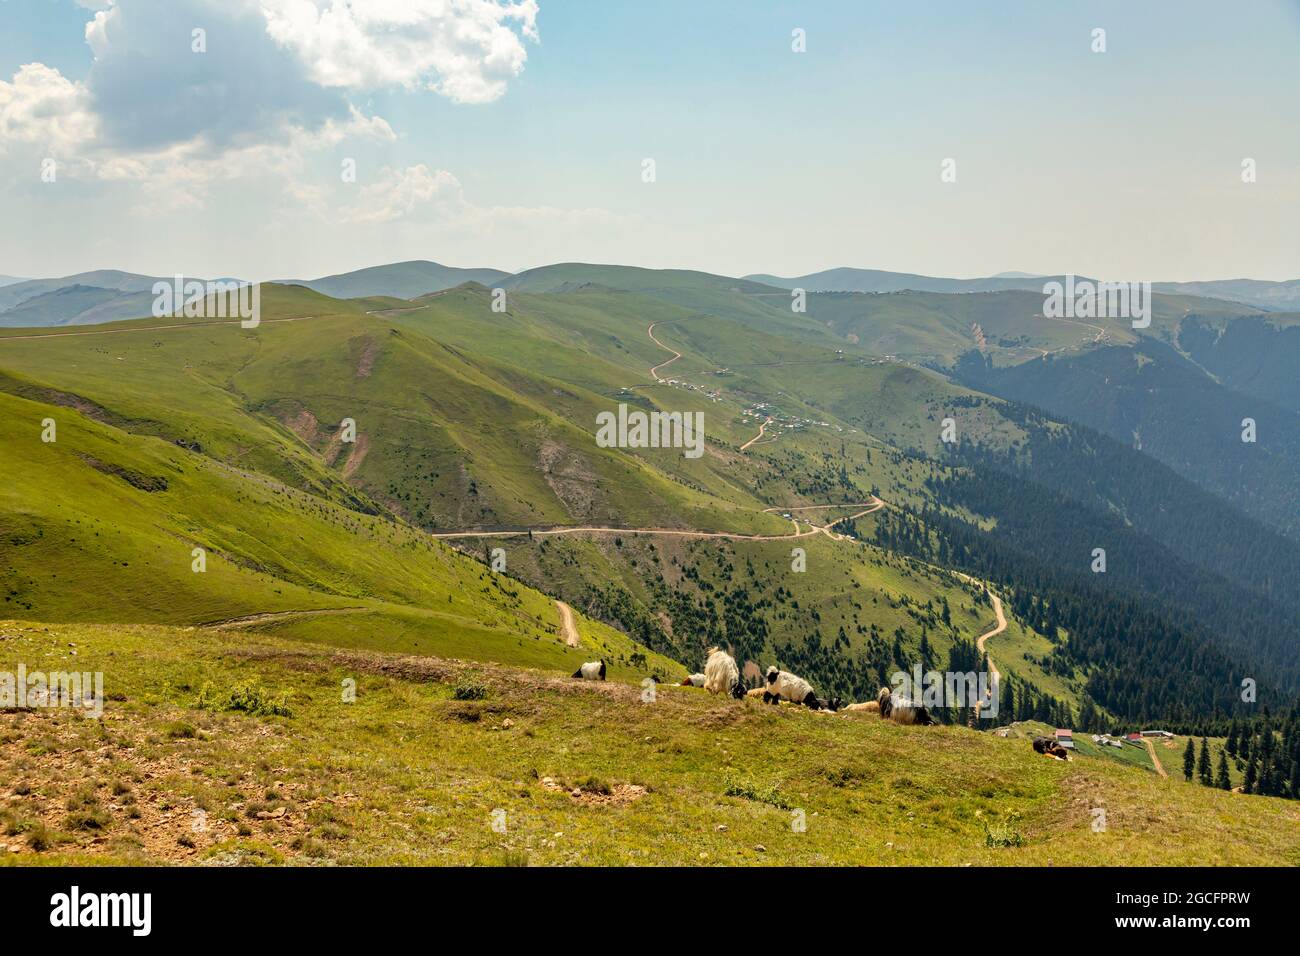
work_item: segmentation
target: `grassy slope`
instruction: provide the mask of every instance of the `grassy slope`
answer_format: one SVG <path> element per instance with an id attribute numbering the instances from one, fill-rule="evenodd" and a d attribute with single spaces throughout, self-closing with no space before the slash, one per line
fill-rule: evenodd
<path id="1" fill-rule="evenodd" d="M 650 704 L 634 684 L 594 685 L 503 667 L 322 649 L 293 641 L 158 627 L 33 626 L 0 621 L 0 654 L 33 667 L 102 670 L 109 699 L 103 721 L 61 711 L 0 715 L 0 802 L 5 862 L 705 864 L 1210 864 L 1300 864 L 1300 808 L 1289 802 L 1221 793 L 1102 759 L 1044 760 L 1021 741 L 956 728 L 904 728 L 869 717 L 836 717 L 714 698 L 701 691 L 664 687 Z M 205 687 L 211 702 L 244 685 L 289 705 L 290 717 L 196 707 Z M 1023 840 L 1024 846 L 986 846 L 985 825 Z M 455 701 L 455 687 L 486 686 L 483 700 Z M 346 678 L 356 680 L 357 701 L 344 704 L 340 687 Z M 1106 807 L 1107 831 L 1092 832 L 1092 810 Z M 506 833 L 492 830 L 492 812 L 504 809 Z M 803 810 L 807 830 L 792 828 L 793 810 Z M 194 832 L 195 810 L 205 811 L 204 830 Z"/>
<path id="2" fill-rule="evenodd" d="M 432 298 L 420 309 L 370 317 L 369 302 L 339 302 L 301 288 L 264 288 L 262 326 L 254 332 L 181 320 L 145 320 L 105 327 L 113 335 L 0 340 L 8 390 L 47 402 L 97 403 L 90 412 L 118 430 L 88 431 L 114 448 L 96 456 L 147 475 L 176 473 L 170 491 L 150 496 L 98 475 L 71 455 L 56 471 L 44 470 L 57 451 L 75 451 L 81 436 L 67 433 L 59 447 L 34 444 L 32 428 L 50 409 L 15 410 L 5 424 L 23 439 L 30 486 L 9 490 L 20 514 L 50 479 L 66 488 L 68 500 L 39 513 L 60 532 L 16 555 L 10 574 L 25 581 L 13 594 L 34 617 L 85 619 L 84 595 L 51 578 L 33 592 L 54 551 L 75 553 L 76 528 L 59 523 L 89 477 L 135 506 L 120 512 L 135 527 L 119 559 L 168 585 L 115 587 L 119 567 L 98 551 L 62 580 L 106 582 L 94 619 L 197 621 L 332 603 L 385 602 L 380 629 L 355 615 L 279 623 L 284 631 L 341 643 L 461 654 L 465 645 L 442 607 L 450 588 L 392 587 L 406 572 L 376 565 L 357 586 L 333 555 L 349 554 L 356 529 L 393 527 L 337 507 L 386 508 L 430 528 L 588 523 L 786 534 L 788 522 L 760 513 L 765 506 L 864 501 L 876 485 L 896 504 L 912 500 L 926 469 L 881 452 L 881 438 L 860 434 L 849 421 L 875 429 L 897 444 L 936 444 L 939 414 L 950 400 L 971 395 L 915 368 L 844 362 L 825 346 L 803 345 L 640 295 L 598 289 L 558 295 L 513 293 L 506 314 L 492 313 L 487 290 L 465 287 Z M 589 439 L 595 412 L 621 401 L 705 412 L 711 453 L 694 463 L 673 452 L 597 452 Z M 824 613 L 823 639 L 875 623 L 884 635 L 906 622 L 869 604 L 860 615 L 839 607 L 818 574 L 745 581 L 756 590 L 784 583 L 806 607 Z M 622 393 L 668 355 L 644 334 L 649 321 L 661 322 L 660 335 L 688 354 L 668 371 L 712 385 L 706 373 L 735 364 L 722 402 L 664 384 Z M 187 556 L 195 541 L 269 573 L 266 582 L 194 592 Z M 830 419 L 831 425 L 786 432 L 742 457 L 733 449 L 757 430 L 739 411 L 750 399 L 774 395 L 791 415 Z M 573 601 L 582 584 L 560 562 L 532 565 L 527 538 L 503 540 L 512 572 Z M 565 559 L 645 596 L 625 561 L 586 562 L 607 544 L 574 542 Z M 903 593 L 923 605 L 924 587 L 877 580 L 879 561 L 859 560 L 852 572 L 870 594 Z M 278 500 L 295 512 L 275 533 L 242 534 L 247 512 Z M 178 509 L 171 548 L 150 538 L 158 523 L 143 502 Z M 788 569 L 790 543 L 739 545 L 743 553 Z M 335 437 L 342 418 L 356 419 L 362 452 L 341 447 Z M 119 507 L 96 504 L 83 520 L 101 533 L 124 533 L 104 523 Z M 150 435 L 202 448 L 201 457 L 121 433 Z M 821 538 L 812 545 L 823 567 L 840 567 Z M 491 647 L 494 627 L 477 625 L 470 630 Z M 849 485 L 837 484 L 836 471 L 845 465 L 854 471 Z M 215 554 L 208 575 L 227 573 Z M 803 620 L 798 639 L 818 626 Z M 295 529 L 298 514 L 314 522 Z"/>
<path id="3" fill-rule="evenodd" d="M 234 469 L 152 437 L 130 435 L 67 410 L 0 394 L 0 440 L 15 471 L 0 489 L 0 534 L 7 545 L 0 557 L 0 582 L 10 614 L 34 619 L 200 623 L 266 613 L 333 608 L 358 609 L 347 618 L 312 618 L 313 631 L 324 636 L 355 631 L 418 644 L 424 651 L 564 667 L 604 644 L 614 656 L 630 656 L 636 649 L 626 636 L 589 621 L 590 645 L 576 651 L 565 647 L 553 601 L 538 592 L 496 575 L 411 528 L 375 516 L 363 515 L 265 478 Z M 40 442 L 40 422 L 48 416 L 58 421 L 58 441 Z M 193 547 L 207 550 L 206 572 L 196 574 L 191 567 Z M 666 673 L 680 672 L 678 666 L 653 655 L 648 664 Z M 515 649 L 521 640 L 528 649 L 523 655 Z M 276 626 L 299 629 L 300 622 Z"/>

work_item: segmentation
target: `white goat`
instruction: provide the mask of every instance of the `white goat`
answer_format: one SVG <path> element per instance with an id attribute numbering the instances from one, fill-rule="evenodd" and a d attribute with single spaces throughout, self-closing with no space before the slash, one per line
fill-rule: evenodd
<path id="1" fill-rule="evenodd" d="M 704 672 L 704 688 L 710 692 L 736 695 L 736 690 L 740 686 L 743 694 L 743 687 L 740 683 L 739 670 L 733 656 L 715 647 L 709 649 Z"/>

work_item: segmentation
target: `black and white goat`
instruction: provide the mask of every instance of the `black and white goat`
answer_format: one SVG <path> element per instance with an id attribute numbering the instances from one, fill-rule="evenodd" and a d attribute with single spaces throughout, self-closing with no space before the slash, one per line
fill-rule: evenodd
<path id="1" fill-rule="evenodd" d="M 605 681 L 607 669 L 605 660 L 596 661 L 584 663 L 577 669 L 571 677 L 584 680 L 596 680 Z"/>

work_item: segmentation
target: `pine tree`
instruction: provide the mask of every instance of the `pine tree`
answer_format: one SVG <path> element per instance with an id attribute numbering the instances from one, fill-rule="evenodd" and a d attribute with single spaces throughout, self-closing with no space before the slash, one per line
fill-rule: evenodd
<path id="1" fill-rule="evenodd" d="M 1225 753 L 1221 751 L 1219 755 L 1217 774 L 1215 782 L 1215 786 L 1225 791 L 1231 789 L 1231 783 Z"/>
<path id="2" fill-rule="evenodd" d="M 1237 721 L 1234 719 L 1231 725 L 1229 733 L 1225 743 L 1225 749 L 1227 754 L 1235 758 L 1237 754 L 1238 745 L 1237 742 L 1239 730 Z"/>
<path id="3" fill-rule="evenodd" d="M 1211 775 L 1211 764 L 1209 755 L 1207 738 L 1202 737 L 1200 751 L 1197 766 L 1197 774 L 1199 779 L 1202 784 L 1208 786 L 1212 784 Z"/>
<path id="4" fill-rule="evenodd" d="M 1097 722 L 1097 715 L 1095 707 L 1090 697 L 1085 695 L 1080 706 L 1079 726 L 1082 730 L 1091 731 Z"/>
<path id="5" fill-rule="evenodd" d="M 1183 769 L 1186 780 L 1190 782 L 1192 779 L 1195 767 L 1195 750 L 1193 740 L 1189 737 L 1184 754 L 1183 763 Z"/>
<path id="6" fill-rule="evenodd" d="M 920 640 L 919 649 L 919 654 L 922 665 L 922 671 L 927 672 L 934 669 L 933 653 L 928 638 L 925 628 L 923 626 Z"/>
<path id="7" fill-rule="evenodd" d="M 1256 784 L 1258 773 L 1258 764 L 1256 755 L 1253 752 L 1246 768 L 1243 786 L 1243 793 L 1257 793 Z"/>

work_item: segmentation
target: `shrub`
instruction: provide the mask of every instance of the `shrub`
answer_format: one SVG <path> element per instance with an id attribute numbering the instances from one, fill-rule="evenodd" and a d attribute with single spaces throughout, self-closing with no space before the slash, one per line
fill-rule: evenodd
<path id="1" fill-rule="evenodd" d="M 589 776 L 575 784 L 577 789 L 583 792 L 604 795 L 609 795 L 613 792 L 611 786 L 603 780 L 595 776 Z"/>
<path id="2" fill-rule="evenodd" d="M 1012 813 L 1006 823 L 990 827 L 986 820 L 984 824 L 985 832 L 985 846 L 990 848 L 1003 847 L 1019 847 L 1024 846 L 1026 842 L 1015 826 L 1020 820 L 1020 814 Z"/>
<path id="3" fill-rule="evenodd" d="M 453 689 L 453 698 L 458 701 L 476 701 L 485 699 L 488 695 L 488 688 L 481 682 L 473 678 L 466 678 L 456 684 Z"/>
<path id="4" fill-rule="evenodd" d="M 240 711 L 253 716 L 277 716 L 292 717 L 292 711 L 288 704 L 286 695 L 272 695 L 270 691 L 256 684 L 246 684 L 238 685 L 224 695 L 215 694 L 210 685 L 205 684 L 199 695 L 195 705 L 200 709 Z"/>
<path id="5" fill-rule="evenodd" d="M 111 821 L 109 816 L 100 808 L 96 806 L 71 812 L 66 819 L 66 825 L 73 830 L 101 830 L 106 828 Z"/>
<path id="6" fill-rule="evenodd" d="M 766 786 L 761 786 L 748 779 L 738 778 L 731 778 L 724 789 L 724 795 L 740 797 L 762 803 L 786 810 L 793 809 L 789 802 L 780 794 L 780 783 L 776 782 Z"/>
<path id="7" fill-rule="evenodd" d="M 197 730 L 193 725 L 183 721 L 177 721 L 169 724 L 165 727 L 165 731 L 168 736 L 175 739 L 191 739 L 197 737 Z"/>
<path id="8" fill-rule="evenodd" d="M 33 821 L 23 825 L 23 830 L 26 834 L 28 845 L 34 852 L 42 852 L 49 849 L 59 841 L 59 835 L 50 829 L 42 821 Z"/>

